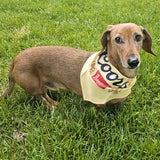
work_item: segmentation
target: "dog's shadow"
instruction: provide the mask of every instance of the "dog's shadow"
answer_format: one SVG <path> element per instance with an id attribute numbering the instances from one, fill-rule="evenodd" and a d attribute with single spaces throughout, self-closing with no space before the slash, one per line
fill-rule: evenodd
<path id="1" fill-rule="evenodd" d="M 90 102 L 86 101 L 84 101 L 82 97 L 78 96 L 72 92 L 68 90 L 64 90 L 54 91 L 49 90 L 47 93 L 48 93 L 49 97 L 58 102 L 57 110 L 58 109 L 63 110 L 63 108 L 64 106 L 66 110 L 71 111 L 73 106 L 74 108 L 76 107 L 78 111 L 84 111 L 85 109 L 90 110 L 90 108 L 94 108 L 96 112 L 102 113 L 101 112 L 108 114 L 116 114 L 116 113 L 121 111 L 122 104 L 121 103 L 113 104 L 107 104 L 100 108 Z M 47 108 L 43 102 L 37 100 L 34 97 L 27 94 L 27 97 L 26 95 L 24 100 L 24 98 L 19 98 L 18 102 L 19 101 L 21 103 L 25 102 L 25 104 L 30 104 L 35 110 L 38 106 L 39 107 L 42 105 Z"/>
<path id="2" fill-rule="evenodd" d="M 109 104 L 101 108 L 96 107 L 96 105 L 86 101 L 84 101 L 82 97 L 78 96 L 72 92 L 67 90 L 59 90 L 58 92 L 56 91 L 48 91 L 48 95 L 54 100 L 58 102 L 58 105 L 55 111 L 56 112 L 65 118 L 66 113 L 71 113 L 71 116 L 73 112 L 73 116 L 78 116 L 80 119 L 82 114 L 84 118 L 85 117 L 89 117 L 86 119 L 92 119 L 94 116 L 96 120 L 97 118 L 97 116 L 102 118 L 101 114 L 102 115 L 108 115 L 109 118 L 111 116 L 109 115 L 116 116 L 123 110 L 122 107 L 123 104 Z M 32 113 L 39 111 L 40 113 L 42 109 L 43 114 L 45 114 L 45 112 L 49 113 L 52 111 L 49 111 L 43 102 L 37 100 L 32 96 L 26 93 L 22 90 L 18 90 L 17 88 L 17 92 L 14 92 L 11 97 L 6 99 L 9 107 L 10 106 L 16 107 L 19 106 L 25 113 L 25 109 L 23 108 L 26 108 L 26 110 L 31 110 Z M 74 112 L 75 113 L 77 114 L 74 115 Z"/>

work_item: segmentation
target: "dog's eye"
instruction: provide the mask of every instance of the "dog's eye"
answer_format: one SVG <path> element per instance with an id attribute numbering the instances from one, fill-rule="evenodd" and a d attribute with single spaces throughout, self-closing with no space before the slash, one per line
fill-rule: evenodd
<path id="1" fill-rule="evenodd" d="M 141 35 L 136 35 L 135 38 L 136 41 L 139 42 L 141 41 L 142 37 Z"/>
<path id="2" fill-rule="evenodd" d="M 115 40 L 116 43 L 121 44 L 122 42 L 122 41 L 120 37 L 116 37 Z"/>

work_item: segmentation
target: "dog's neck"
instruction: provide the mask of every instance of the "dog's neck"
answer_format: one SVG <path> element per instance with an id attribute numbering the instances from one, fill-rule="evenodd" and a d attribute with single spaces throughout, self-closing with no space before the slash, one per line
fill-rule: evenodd
<path id="1" fill-rule="evenodd" d="M 112 54 L 108 53 L 108 59 L 111 64 L 123 75 L 128 78 L 132 78 L 136 77 L 138 69 L 139 68 L 133 69 L 127 69 L 123 67 L 121 63 L 116 63 L 121 61 L 120 60 L 119 57 L 116 57 L 116 59 L 112 57 Z"/>

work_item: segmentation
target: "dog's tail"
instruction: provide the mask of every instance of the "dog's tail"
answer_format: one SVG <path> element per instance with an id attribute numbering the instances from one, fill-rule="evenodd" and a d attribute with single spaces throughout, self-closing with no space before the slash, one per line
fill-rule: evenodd
<path id="1" fill-rule="evenodd" d="M 1 97 L 0 96 L 1 99 L 6 97 L 7 96 L 11 94 L 14 88 L 15 82 L 13 78 L 12 77 L 12 73 L 14 66 L 14 59 L 13 61 L 10 68 L 9 75 L 9 83 L 7 88 Z"/>

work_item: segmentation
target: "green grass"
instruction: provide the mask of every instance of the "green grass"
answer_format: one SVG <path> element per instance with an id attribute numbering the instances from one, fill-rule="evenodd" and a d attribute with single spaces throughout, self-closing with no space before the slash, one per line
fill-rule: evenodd
<path id="1" fill-rule="evenodd" d="M 136 85 L 133 87 L 132 94 L 125 102 L 114 105 L 110 105 L 105 108 L 98 110 L 94 108 L 93 104 L 83 101 L 83 99 L 68 91 L 59 91 L 57 98 L 59 102 L 57 110 L 53 113 L 46 109 L 44 105 L 36 101 L 16 85 L 14 92 L 9 98 L 0 101 L 0 159 L 68 159 L 87 159 L 92 160 L 123 159 L 134 160 L 145 159 L 156 160 L 160 159 L 160 65 L 159 61 L 160 39 L 159 33 L 160 29 L 160 23 L 159 19 L 160 11 L 160 1 L 152 0 L 154 1 L 144 0 L 140 1 L 136 0 L 78 0 L 6 0 L 4 1 L 0 0 L 0 96 L 8 85 L 8 73 L 9 67 L 14 56 L 22 50 L 30 47 L 44 45 L 58 45 L 67 46 L 90 51 L 97 51 L 101 49 L 100 39 L 103 32 L 107 27 L 107 25 L 128 22 L 132 22 L 142 26 L 148 30 L 152 37 L 153 41 L 153 50 L 159 56 L 155 57 L 142 51 L 141 56 L 142 63 L 138 73 Z M 15 130 L 20 132 L 22 138 L 13 138 Z"/>

